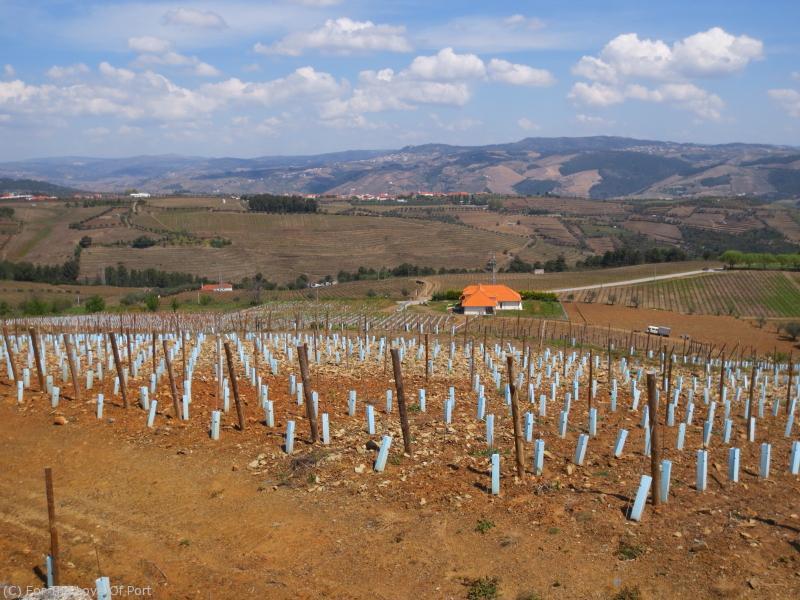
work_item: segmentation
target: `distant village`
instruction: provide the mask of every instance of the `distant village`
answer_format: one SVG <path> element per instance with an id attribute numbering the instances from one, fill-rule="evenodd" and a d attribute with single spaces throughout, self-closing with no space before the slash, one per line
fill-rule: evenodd
<path id="1" fill-rule="evenodd" d="M 289 193 L 285 195 L 298 196 L 303 198 L 312 199 L 350 200 L 365 201 L 381 201 L 405 203 L 410 199 L 427 198 L 432 199 L 461 198 L 466 199 L 491 195 L 487 193 L 418 191 L 413 193 L 391 194 L 387 193 L 373 194 L 341 194 L 337 195 L 329 194 L 298 193 L 294 194 Z M 134 191 L 121 194 L 117 193 L 76 193 L 65 196 L 8 192 L 0 193 L 0 201 L 29 201 L 34 202 L 60 200 L 99 200 L 104 198 L 125 196 L 134 199 L 145 199 L 153 197 L 167 197 L 171 196 L 180 197 L 188 194 L 165 194 Z M 241 199 L 241 195 L 230 195 L 230 199 L 237 200 Z M 189 195 L 207 195 L 199 193 Z"/>

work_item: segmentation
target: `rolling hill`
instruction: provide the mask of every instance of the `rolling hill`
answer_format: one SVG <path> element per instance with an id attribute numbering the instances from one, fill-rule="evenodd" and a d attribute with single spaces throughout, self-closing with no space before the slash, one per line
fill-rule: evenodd
<path id="1" fill-rule="evenodd" d="M 800 153 L 797 148 L 751 144 L 706 145 L 599 136 L 578 138 L 528 138 L 512 143 L 470 147 L 433 144 L 406 147 L 398 150 L 349 151 L 311 156 L 269 156 L 254 158 L 208 158 L 170 155 L 107 159 L 75 157 L 52 158 L 0 163 L 0 177 L 39 179 L 65 186 L 102 191 L 118 191 L 132 187 L 152 192 L 244 193 L 265 192 L 327 194 L 395 194 L 420 191 L 449 192 L 490 192 L 508 194 L 546 194 L 597 199 L 749 195 L 768 199 L 800 197 Z"/>

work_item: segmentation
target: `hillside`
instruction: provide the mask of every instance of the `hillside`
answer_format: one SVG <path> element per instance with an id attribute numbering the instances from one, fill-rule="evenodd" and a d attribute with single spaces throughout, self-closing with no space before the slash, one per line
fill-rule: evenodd
<path id="1" fill-rule="evenodd" d="M 269 192 L 325 194 L 395 194 L 420 191 L 449 192 L 488 192 L 523 195 L 544 194 L 601 199 L 613 198 L 726 196 L 745 195 L 770 199 L 800 197 L 800 152 L 797 148 L 750 144 L 703 145 L 600 136 L 579 138 L 528 138 L 512 143 L 472 147 L 429 144 L 393 150 L 351 151 L 313 156 L 268 156 L 249 159 L 188 157 L 171 155 L 107 159 L 68 157 L 0 163 L 0 176 L 43 179 L 57 184 L 101 191 L 118 191 L 133 187 L 152 192 L 242 193 Z"/>
<path id="2" fill-rule="evenodd" d="M 0 193 L 29 194 L 38 194 L 62 197 L 68 197 L 78 192 L 78 190 L 43 181 L 28 179 L 17 179 L 4 177 L 0 177 Z"/>

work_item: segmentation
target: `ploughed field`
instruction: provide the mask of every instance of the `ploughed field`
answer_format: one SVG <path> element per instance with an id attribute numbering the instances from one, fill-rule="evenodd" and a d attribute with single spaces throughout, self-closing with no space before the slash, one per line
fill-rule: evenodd
<path id="1" fill-rule="evenodd" d="M 495 586 L 502 597 L 584 598 L 641 597 L 793 597 L 800 583 L 800 483 L 789 462 L 800 460 L 797 423 L 787 429 L 798 391 L 785 357 L 762 356 L 755 365 L 735 355 L 723 364 L 716 353 L 665 357 L 641 347 L 632 352 L 614 337 L 609 365 L 608 343 L 599 338 L 555 339 L 534 336 L 483 338 L 479 327 L 464 331 L 457 321 L 370 320 L 359 314 L 319 315 L 288 304 L 279 311 L 179 319 L 154 316 L 65 319 L 30 322 L 39 328 L 38 344 L 57 394 L 41 390 L 26 328 L 11 322 L 8 339 L 19 379 L 31 378 L 20 394 L 4 369 L 0 378 L 5 493 L 0 498 L 0 581 L 37 587 L 50 548 L 42 467 L 53 467 L 62 582 L 89 587 L 100 574 L 117 584 L 151 588 L 156 598 L 438 597 L 463 598 Z M 672 464 L 666 504 L 644 506 L 641 522 L 629 519 L 642 476 L 651 473 L 644 424 L 647 373 L 655 371 L 659 393 L 655 450 Z M 513 417 L 505 387 L 511 356 L 521 427 L 523 477 L 516 477 Z M 399 351 L 411 452 L 406 454 L 390 348 Z M 309 348 L 308 395 L 299 392 L 298 345 Z M 110 335 L 117 344 L 129 407 L 114 384 L 117 371 Z M 73 347 L 80 400 L 72 383 L 63 334 Z M 738 483 L 729 479 L 729 449 L 739 448 Z M 744 415 L 752 383 L 753 434 Z M 706 478 L 697 479 L 699 449 L 705 451 Z M 321 438 L 312 444 L 310 415 L 317 416 Z M 165 348 L 176 380 L 176 398 L 172 398 Z M 595 383 L 593 426 L 588 405 L 592 379 Z M 220 411 L 219 439 L 211 426 L 214 411 Z M 236 378 L 242 420 L 237 409 L 231 370 Z M 765 443 L 769 445 L 769 473 L 764 469 Z M 618 449 L 620 430 L 628 431 L 625 445 Z"/>

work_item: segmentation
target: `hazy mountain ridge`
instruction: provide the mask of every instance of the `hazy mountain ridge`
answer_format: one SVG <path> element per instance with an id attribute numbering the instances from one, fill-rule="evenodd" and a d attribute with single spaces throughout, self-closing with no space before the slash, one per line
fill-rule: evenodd
<path id="1" fill-rule="evenodd" d="M 155 193 L 179 191 L 241 193 L 260 192 L 358 194 L 394 194 L 420 191 L 443 192 L 486 192 L 528 194 L 544 193 L 592 198 L 751 195 L 767 198 L 800 196 L 800 152 L 794 147 L 736 143 L 709 145 L 600 136 L 579 138 L 526 138 L 514 143 L 473 146 L 427 144 L 392 150 L 357 150 L 307 156 L 267 156 L 248 159 L 229 157 L 215 158 L 169 155 L 105 159 L 78 157 L 49 158 L 0 163 L 0 176 L 43 180 L 59 185 L 99 191 L 116 191 L 135 188 Z"/>

